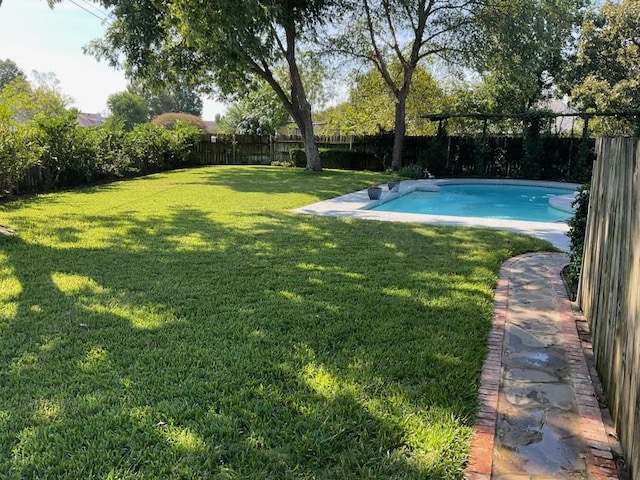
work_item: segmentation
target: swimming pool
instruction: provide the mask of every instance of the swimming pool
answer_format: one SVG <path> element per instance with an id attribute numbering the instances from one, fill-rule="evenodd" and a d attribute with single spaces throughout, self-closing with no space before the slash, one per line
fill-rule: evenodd
<path id="1" fill-rule="evenodd" d="M 571 197 L 576 189 L 514 184 L 477 184 L 469 183 L 457 184 L 441 184 L 438 191 L 427 191 L 415 190 L 374 206 L 370 210 L 377 211 L 463 217 L 528 221 L 533 222 L 565 222 L 572 217 L 572 213 L 555 208 L 548 203 L 551 198 L 563 195 Z"/>
<path id="2" fill-rule="evenodd" d="M 569 227 L 566 221 L 547 222 L 462 216 L 439 214 L 407 213 L 375 210 L 369 209 L 382 203 L 413 191 L 436 191 L 446 185 L 475 184 L 507 186 L 505 185 L 537 186 L 548 187 L 555 192 L 559 190 L 571 192 L 567 194 L 553 197 L 548 201 L 570 216 L 573 211 L 571 204 L 574 198 L 574 193 L 581 185 L 570 183 L 544 181 L 458 178 L 454 179 L 404 180 L 399 187 L 399 191 L 389 191 L 387 185 L 383 185 L 382 199 L 374 202 L 368 198 L 366 189 L 297 208 L 293 212 L 306 214 L 341 217 L 388 222 L 408 222 L 449 226 L 489 228 L 513 231 L 545 239 L 561 250 L 568 252 L 570 248 L 570 242 L 567 234 Z"/>

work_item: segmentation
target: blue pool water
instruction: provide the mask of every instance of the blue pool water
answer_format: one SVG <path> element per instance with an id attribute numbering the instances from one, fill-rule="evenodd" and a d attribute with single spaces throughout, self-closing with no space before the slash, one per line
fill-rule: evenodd
<path id="1" fill-rule="evenodd" d="M 575 190 L 532 186 L 483 184 L 458 184 L 456 185 L 440 185 L 440 192 L 415 191 L 374 207 L 370 210 L 464 217 L 473 217 L 541 222 L 560 222 L 568 220 L 572 214 L 549 207 L 548 203 L 550 196 L 572 194 Z"/>

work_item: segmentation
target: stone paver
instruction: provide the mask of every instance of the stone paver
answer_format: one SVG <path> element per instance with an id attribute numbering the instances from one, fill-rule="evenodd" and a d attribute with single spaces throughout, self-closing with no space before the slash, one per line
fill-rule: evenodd
<path id="1" fill-rule="evenodd" d="M 591 347 L 588 341 L 581 343 L 576 327 L 576 321 L 560 277 L 561 270 L 569 262 L 565 254 L 540 253 L 518 256 L 503 264 L 494 302 L 494 323 L 489 339 L 489 353 L 484 365 L 481 380 L 478 412 L 468 465 L 465 474 L 466 480 L 528 480 L 573 479 L 610 480 L 619 479 L 611 450 L 618 447 L 606 432 L 583 351 Z"/>

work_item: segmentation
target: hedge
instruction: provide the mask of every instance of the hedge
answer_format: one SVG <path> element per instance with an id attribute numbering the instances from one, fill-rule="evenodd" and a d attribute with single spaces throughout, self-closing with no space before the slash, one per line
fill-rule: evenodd
<path id="1" fill-rule="evenodd" d="M 8 120 L 0 123 L 0 197 L 12 194 L 51 191 L 66 187 L 85 185 L 182 167 L 196 164 L 197 160 L 194 156 L 195 146 L 201 141 L 201 129 L 183 122 L 177 122 L 172 130 L 148 123 L 137 125 L 131 132 L 105 127 L 84 128 L 77 124 L 75 112 L 67 112 L 58 116 L 38 116 L 32 121 L 21 124 Z"/>
<path id="2" fill-rule="evenodd" d="M 319 151 L 323 168 L 349 170 L 361 170 L 363 165 L 376 160 L 375 155 L 371 153 L 354 151 L 345 149 L 329 148 L 320 148 Z M 292 148 L 289 152 L 292 163 L 298 167 L 306 167 L 306 155 L 304 149 L 298 148 Z"/>

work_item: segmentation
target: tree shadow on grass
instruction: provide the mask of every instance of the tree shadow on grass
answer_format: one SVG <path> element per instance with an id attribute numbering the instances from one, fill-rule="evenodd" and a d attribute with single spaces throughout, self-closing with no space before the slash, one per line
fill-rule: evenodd
<path id="1" fill-rule="evenodd" d="M 465 450 L 455 445 L 466 442 L 475 405 L 476 384 L 484 355 L 492 294 L 481 283 L 496 272 L 494 263 L 512 252 L 491 253 L 496 237 L 448 229 L 272 214 L 252 218 L 253 229 L 236 229 L 215 222 L 198 209 L 181 209 L 168 217 L 96 216 L 84 218 L 85 226 L 75 227 L 63 219 L 50 229 L 47 243 L 13 237 L 0 238 L 0 270 L 4 287 L 0 324 L 0 378 L 6 392 L 0 407 L 0 473 L 10 476 L 87 477 L 96 476 L 200 478 L 210 476 L 278 478 L 461 478 Z M 85 247 L 87 225 L 101 233 L 95 247 Z M 464 245 L 471 242 L 490 257 L 470 256 Z"/>
<path id="2" fill-rule="evenodd" d="M 364 172 L 337 171 L 323 172 L 309 172 L 299 168 L 255 167 L 221 167 L 213 172 L 205 181 L 210 184 L 221 185 L 238 192 L 258 192 L 267 194 L 276 193 L 312 193 L 320 198 L 329 198 L 345 194 L 345 186 L 348 191 L 355 191 L 365 188 L 372 183 L 378 183 L 383 176 L 379 173 L 370 172 L 371 181 L 363 181 Z"/>

